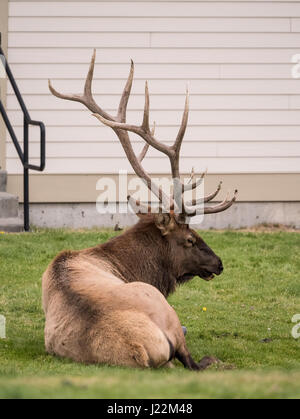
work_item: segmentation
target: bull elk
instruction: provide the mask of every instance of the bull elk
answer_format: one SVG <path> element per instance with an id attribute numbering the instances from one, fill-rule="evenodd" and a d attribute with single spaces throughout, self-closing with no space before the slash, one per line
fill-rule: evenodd
<path id="1" fill-rule="evenodd" d="M 88 363 L 100 363 L 136 367 L 157 367 L 168 364 L 176 357 L 188 369 L 201 370 L 215 360 L 206 356 L 198 363 L 193 360 L 188 350 L 182 328 L 174 309 L 168 304 L 166 297 L 175 290 L 177 284 L 181 284 L 197 275 L 206 280 L 212 279 L 215 274 L 220 275 L 223 269 L 221 260 L 188 224 L 189 218 L 196 214 L 196 208 L 200 201 L 183 202 L 183 191 L 195 189 L 204 176 L 185 185 L 180 179 L 179 166 L 180 150 L 187 124 L 189 107 L 187 93 L 182 121 L 176 140 L 171 147 L 156 139 L 149 126 L 149 96 L 147 82 L 145 89 L 145 103 L 143 119 L 141 126 L 126 124 L 126 110 L 133 79 L 134 66 L 132 61 L 129 76 L 122 95 L 116 117 L 111 116 L 95 103 L 91 90 L 95 59 L 94 51 L 85 84 L 83 95 L 66 95 L 58 92 L 49 84 L 50 91 L 57 97 L 82 103 L 103 123 L 112 128 L 118 137 L 132 168 L 159 200 L 158 212 L 153 213 L 150 206 L 144 211 L 142 204 L 129 197 L 129 201 L 135 209 L 140 219 L 137 224 L 120 235 L 103 244 L 79 251 L 63 251 L 50 264 L 43 276 L 43 306 L 46 318 L 45 331 L 46 350 L 50 353 Z M 166 155 L 170 160 L 174 191 L 169 197 L 153 183 L 141 164 L 150 145 Z M 130 131 L 142 137 L 145 144 L 139 157 L 134 153 L 129 136 Z M 204 214 L 220 212 L 231 206 L 236 198 L 236 192 L 232 198 L 214 206 L 204 207 Z M 215 192 L 203 198 L 202 203 L 212 200 L 220 190 L 220 184 Z"/>

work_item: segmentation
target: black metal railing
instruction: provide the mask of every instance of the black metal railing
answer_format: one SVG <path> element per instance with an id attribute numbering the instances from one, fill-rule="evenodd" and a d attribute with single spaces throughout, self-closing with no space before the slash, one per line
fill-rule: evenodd
<path id="1" fill-rule="evenodd" d="M 18 155 L 23 167 L 23 191 L 24 213 L 24 230 L 28 232 L 30 227 L 29 216 L 29 169 L 42 172 L 45 167 L 45 125 L 41 122 L 32 120 L 27 109 L 12 73 L 8 64 L 4 53 L 1 46 L 1 33 L 0 35 L 0 55 L 6 74 L 15 94 L 19 104 L 23 113 L 23 151 L 22 149 L 3 104 L 0 97 L 0 112 L 15 147 Z M 29 164 L 29 126 L 31 125 L 40 127 L 40 166 Z"/>

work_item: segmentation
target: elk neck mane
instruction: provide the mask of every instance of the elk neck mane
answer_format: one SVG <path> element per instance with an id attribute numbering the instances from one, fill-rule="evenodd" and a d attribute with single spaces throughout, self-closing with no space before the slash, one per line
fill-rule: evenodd
<path id="1" fill-rule="evenodd" d="M 147 216 L 142 219 L 135 225 L 119 236 L 113 238 L 108 241 L 93 248 L 88 249 L 88 253 L 104 260 L 114 267 L 114 274 L 126 282 L 142 281 L 150 284 L 156 287 L 166 297 L 176 289 L 176 274 L 174 271 L 174 262 L 170 257 L 171 250 L 167 240 L 163 237 L 158 229 L 155 225 L 151 216 Z"/>

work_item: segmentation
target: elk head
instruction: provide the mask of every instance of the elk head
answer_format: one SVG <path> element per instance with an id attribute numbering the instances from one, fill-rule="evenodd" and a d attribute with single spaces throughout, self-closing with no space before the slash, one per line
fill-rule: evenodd
<path id="1" fill-rule="evenodd" d="M 171 146 L 159 141 L 155 137 L 155 124 L 151 131 L 149 121 L 149 94 L 147 81 L 145 85 L 145 101 L 142 125 L 134 125 L 126 123 L 126 112 L 134 75 L 134 65 L 132 61 L 129 75 L 121 97 L 116 117 L 106 112 L 95 103 L 92 93 L 92 83 L 96 52 L 94 50 L 82 95 L 74 94 L 68 95 L 59 93 L 54 89 L 49 80 L 49 88 L 52 94 L 59 98 L 79 102 L 86 106 L 94 116 L 107 126 L 111 127 L 116 134 L 135 173 L 145 184 L 148 188 L 159 200 L 159 206 L 154 209 L 150 204 L 146 206 L 139 201 L 128 196 L 129 203 L 141 220 L 142 226 L 146 225 L 160 233 L 161 242 L 168 248 L 169 254 L 168 258 L 172 265 L 177 282 L 183 282 L 197 275 L 207 280 L 211 279 L 214 274 L 220 274 L 223 269 L 221 261 L 194 230 L 189 228 L 189 219 L 199 213 L 199 205 L 201 213 L 208 214 L 217 213 L 225 210 L 231 206 L 236 199 L 237 189 L 231 199 L 226 198 L 223 202 L 214 206 L 202 206 L 214 198 L 221 188 L 221 181 L 215 191 L 207 196 L 184 202 L 184 192 L 195 190 L 201 183 L 206 173 L 204 173 L 195 180 L 193 169 L 189 182 L 185 183 L 181 180 L 179 168 L 180 151 L 188 120 L 189 106 L 189 99 L 188 90 L 186 93 L 185 106 L 181 123 L 176 139 Z M 156 149 L 167 156 L 170 162 L 173 185 L 172 193 L 168 195 L 157 185 L 151 179 L 149 175 L 142 166 L 142 162 L 150 146 Z M 129 136 L 129 132 L 139 135 L 146 142 L 139 156 L 134 153 Z"/>

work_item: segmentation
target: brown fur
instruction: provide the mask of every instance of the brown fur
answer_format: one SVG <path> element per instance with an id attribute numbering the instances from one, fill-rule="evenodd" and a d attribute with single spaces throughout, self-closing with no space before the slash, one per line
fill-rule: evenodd
<path id="1" fill-rule="evenodd" d="M 157 226 L 154 215 L 140 215 L 141 219 L 137 224 L 120 235 L 101 245 L 81 251 L 85 253 L 108 261 L 114 268 L 116 276 L 127 282 L 141 281 L 155 286 L 166 297 L 175 290 L 176 286 L 186 281 L 185 275 L 190 273 L 192 277 L 197 275 L 205 279 L 209 279 L 212 273 L 220 274 L 223 268 L 221 261 L 194 230 L 190 229 L 186 224 L 168 224 L 163 231 Z M 187 244 L 188 239 L 195 243 L 191 246 Z"/>
<path id="2" fill-rule="evenodd" d="M 123 234 L 102 245 L 80 251 L 64 251 L 55 258 L 43 275 L 43 306 L 46 318 L 45 333 L 46 350 L 50 353 L 70 358 L 78 362 L 95 363 L 104 363 L 135 367 L 157 367 L 168 364 L 171 359 L 176 357 L 187 367 L 193 369 L 201 369 L 201 365 L 194 362 L 189 353 L 178 317 L 164 297 L 174 290 L 177 282 L 185 281 L 184 274 L 191 273 L 204 272 L 204 279 L 208 272 L 220 273 L 220 261 L 195 232 L 183 225 L 164 220 L 158 224 L 157 216 L 144 216 L 138 224 Z M 198 256 L 201 260 L 201 251 L 204 255 L 202 265 L 194 259 Z"/>

